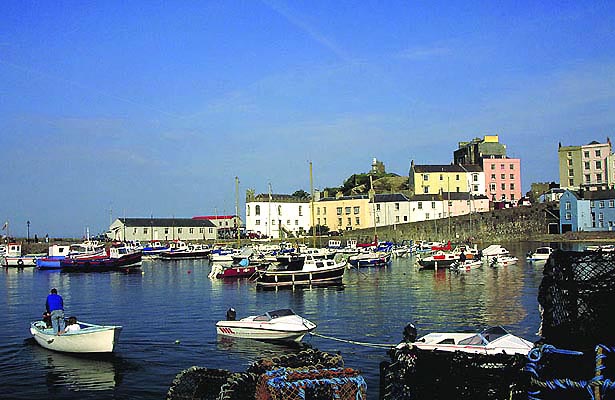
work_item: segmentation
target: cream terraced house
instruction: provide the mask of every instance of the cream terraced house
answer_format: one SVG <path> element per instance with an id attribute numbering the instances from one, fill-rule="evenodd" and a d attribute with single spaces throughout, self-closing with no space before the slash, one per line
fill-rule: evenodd
<path id="1" fill-rule="evenodd" d="M 137 241 L 141 242 L 156 241 L 170 241 L 174 240 L 191 241 L 216 240 L 217 236 L 217 228 L 210 220 L 200 220 L 188 218 L 118 218 L 111 224 L 107 233 L 107 237 L 112 240 L 125 241 Z"/>

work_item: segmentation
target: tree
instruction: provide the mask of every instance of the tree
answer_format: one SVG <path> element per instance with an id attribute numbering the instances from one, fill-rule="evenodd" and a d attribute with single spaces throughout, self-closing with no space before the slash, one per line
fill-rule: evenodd
<path id="1" fill-rule="evenodd" d="M 305 191 L 301 189 L 296 191 L 291 195 L 294 197 L 303 200 L 309 200 L 311 196 L 310 195 L 310 194 Z"/>

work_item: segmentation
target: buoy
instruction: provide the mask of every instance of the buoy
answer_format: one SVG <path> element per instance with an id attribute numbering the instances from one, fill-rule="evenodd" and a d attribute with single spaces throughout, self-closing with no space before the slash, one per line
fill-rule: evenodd
<path id="1" fill-rule="evenodd" d="M 191 272 L 191 270 L 188 270 L 187 273 L 190 274 Z"/>
<path id="2" fill-rule="evenodd" d="M 175 340 L 175 344 L 180 344 L 180 340 Z"/>

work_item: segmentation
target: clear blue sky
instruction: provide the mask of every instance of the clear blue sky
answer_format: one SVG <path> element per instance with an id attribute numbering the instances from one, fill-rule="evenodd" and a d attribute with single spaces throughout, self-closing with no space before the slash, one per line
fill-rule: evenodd
<path id="1" fill-rule="evenodd" d="M 373 156 L 384 162 L 388 172 L 407 175 L 411 159 L 420 164 L 450 163 L 458 142 L 497 133 L 511 156 L 521 158 L 523 191 L 536 181 L 558 181 L 557 144 L 578 145 L 615 136 L 615 1 L 277 1 L 49 1 L 7 0 L 0 2 L 0 183 L 0 219 L 10 221 L 11 234 L 26 236 L 26 220 L 31 220 L 30 235 L 82 236 L 87 226 L 93 234 L 106 230 L 112 217 L 191 217 L 197 215 L 232 214 L 235 209 L 235 175 L 240 179 L 240 214 L 244 209 L 245 189 L 267 192 L 269 182 L 276 194 L 310 189 L 309 160 L 313 162 L 314 187 L 336 186 L 354 172 L 368 172 Z"/>

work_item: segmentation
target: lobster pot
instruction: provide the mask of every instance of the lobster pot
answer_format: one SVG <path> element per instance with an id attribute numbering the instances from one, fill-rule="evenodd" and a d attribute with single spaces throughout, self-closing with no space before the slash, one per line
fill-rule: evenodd
<path id="1" fill-rule="evenodd" d="M 474 400 L 481 399 L 527 399 L 527 375 L 522 371 L 526 361 L 525 356 L 500 354 L 496 355 L 472 354 L 463 352 L 431 351 L 418 349 L 410 345 L 390 351 L 391 362 L 381 363 L 381 399 L 392 400 L 470 399 Z"/>
<path id="2" fill-rule="evenodd" d="M 221 387 L 226 383 L 231 374 L 228 370 L 211 369 L 194 366 L 178 373 L 174 380 L 166 396 L 166 400 L 213 400 L 218 399 L 221 391 Z"/>
<path id="3" fill-rule="evenodd" d="M 615 344 L 615 319 L 612 314 L 615 307 L 615 252 L 590 251 L 586 252 L 562 251 L 554 251 L 545 265 L 542 280 L 539 290 L 538 299 L 541 307 L 542 317 L 541 333 L 546 343 L 562 348 L 585 349 L 593 349 L 596 344 Z"/>
<path id="4" fill-rule="evenodd" d="M 270 371 L 261 376 L 257 385 L 255 400 L 290 400 L 319 399 L 323 400 L 334 399 L 346 400 L 366 399 L 367 384 L 358 371 L 350 368 L 307 370 L 298 370 L 282 368 Z"/>
<path id="5" fill-rule="evenodd" d="M 590 351 L 580 352 L 556 348 L 549 345 L 531 350 L 525 369 L 530 376 L 530 382 L 528 390 L 528 399 L 557 400 L 600 399 L 608 399 L 615 398 L 615 355 L 612 348 L 601 345 Z"/>

